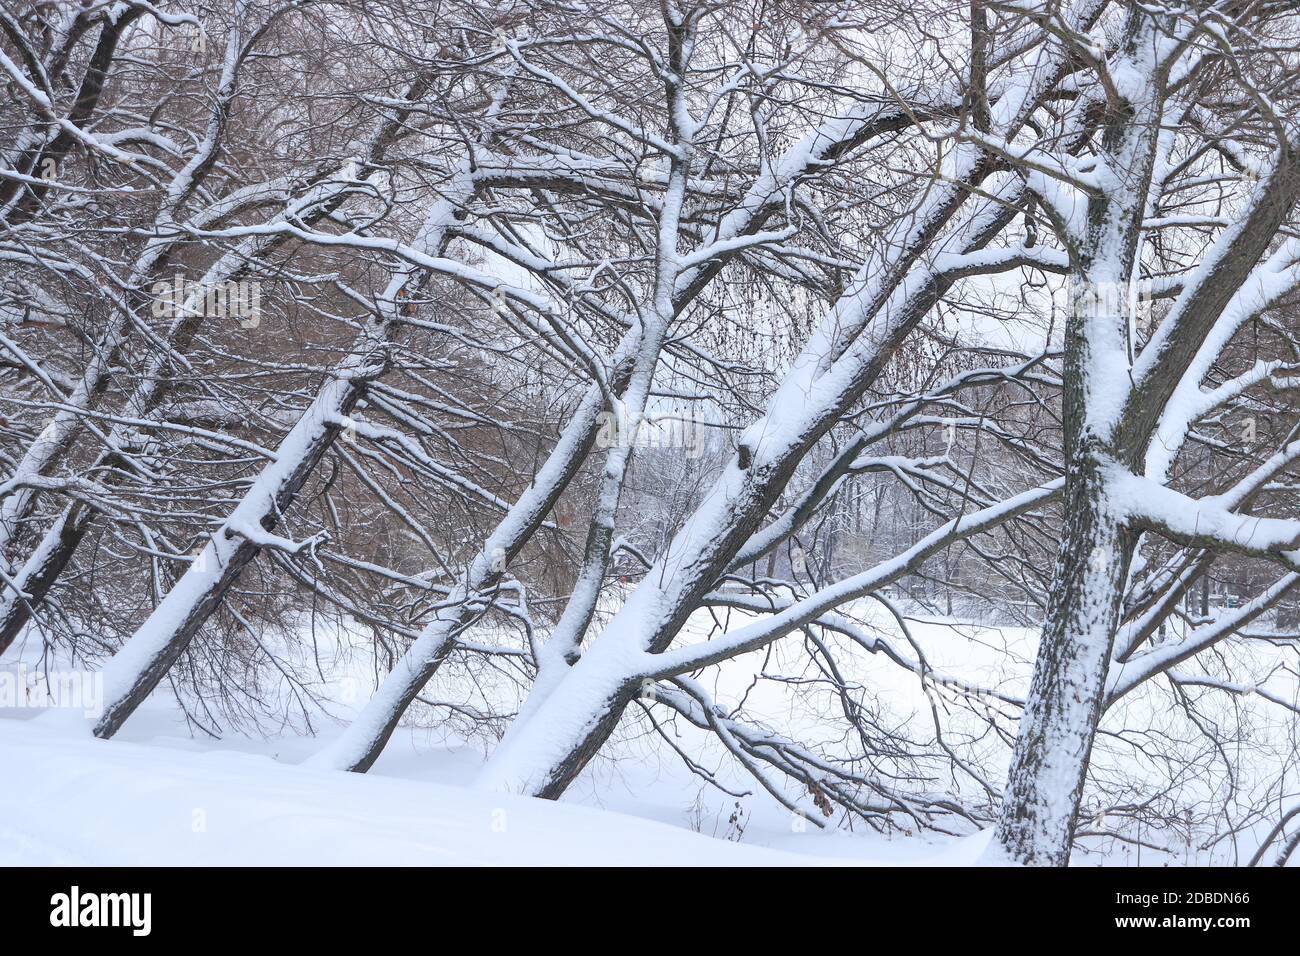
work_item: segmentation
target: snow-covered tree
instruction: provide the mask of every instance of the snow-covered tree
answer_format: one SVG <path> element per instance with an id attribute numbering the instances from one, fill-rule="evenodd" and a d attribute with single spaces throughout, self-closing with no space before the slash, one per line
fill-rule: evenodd
<path id="1" fill-rule="evenodd" d="M 711 784 L 681 731 L 709 738 L 777 801 L 805 818 L 995 831 L 992 860 L 1063 865 L 1081 832 L 1125 837 L 1125 782 L 1098 753 L 1153 730 L 1133 723 L 1129 702 L 1162 693 L 1199 733 L 1211 702 L 1253 697 L 1293 719 L 1297 702 L 1273 687 L 1273 652 L 1300 639 L 1291 611 L 1300 575 L 1298 245 L 1297 13 L 1283 4 L 1214 0 L 1158 5 L 1108 0 L 936 3 L 687 2 L 574 4 L 561 1 L 312 3 L 254 0 L 185 12 L 125 1 L 77 8 L 35 3 L 0 15 L 0 76 L 13 94 L 0 108 L 0 654 L 28 639 L 101 666 L 107 705 L 90 729 L 111 738 L 161 683 L 171 681 L 196 726 L 216 733 L 215 712 L 257 716 L 256 672 L 276 670 L 306 698 L 317 692 L 259 638 L 268 625 L 301 642 L 304 608 L 368 627 L 378 688 L 313 765 L 364 773 L 414 706 L 492 741 L 479 786 L 558 799 L 624 726 L 655 733 Z M 935 668 L 909 630 L 919 609 L 1036 629 L 1036 662 L 1007 641 L 996 680 Z M 710 676 L 754 661 L 751 680 L 789 689 L 826 733 L 786 726 L 709 691 Z M 924 695 L 927 721 L 893 721 L 858 675 L 867 655 L 890 662 Z M 1276 828 L 1259 853 L 1291 854 L 1295 813 L 1269 798 L 1249 808 Z M 1197 760 L 1175 741 L 1148 742 L 1182 769 Z M 459 681 L 474 704 L 429 694 Z M 1267 767 L 1279 797 L 1292 766 Z"/>

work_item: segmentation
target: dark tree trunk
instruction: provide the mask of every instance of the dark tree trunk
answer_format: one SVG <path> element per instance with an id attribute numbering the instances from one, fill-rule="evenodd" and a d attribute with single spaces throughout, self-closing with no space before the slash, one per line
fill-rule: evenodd
<path id="1" fill-rule="evenodd" d="M 1030 865 L 1064 866 L 1068 859 L 1097 722 L 1101 713 L 1110 653 L 1132 550 L 1131 536 L 1107 513 L 1098 461 L 1085 450 L 1071 464 L 1067 477 L 1064 536 L 1059 547 L 1048 617 L 1043 627 L 1032 684 L 1021 723 L 996 834 L 999 845 L 1014 861 Z"/>

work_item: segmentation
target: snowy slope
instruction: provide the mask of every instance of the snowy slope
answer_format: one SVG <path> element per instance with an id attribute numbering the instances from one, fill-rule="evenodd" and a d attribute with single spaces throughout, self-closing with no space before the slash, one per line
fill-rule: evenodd
<path id="1" fill-rule="evenodd" d="M 114 741 L 70 739 L 30 721 L 0 720 L 0 762 L 15 770 L 0 789 L 0 865 L 231 865 L 236 864 L 377 865 L 784 865 L 844 861 L 765 849 L 709 838 L 683 829 L 617 813 L 416 781 L 313 770 L 280 764 L 267 757 L 229 752 L 192 753 Z"/>
<path id="2" fill-rule="evenodd" d="M 955 840 L 934 835 L 816 830 L 795 820 L 703 736 L 685 730 L 681 742 L 743 797 L 736 799 L 707 786 L 655 737 L 627 733 L 611 743 L 558 804 L 473 789 L 484 760 L 483 748 L 446 736 L 437 720 L 418 713 L 398 733 L 370 774 L 359 775 L 299 766 L 338 734 L 342 724 L 320 713 L 313 717 L 318 737 L 288 725 L 264 737 L 229 730 L 216 740 L 188 727 L 169 693 L 157 693 L 112 742 L 83 737 L 34 708 L 0 708 L 0 764 L 8 769 L 0 794 L 0 864 L 454 864 L 801 865 L 835 863 L 891 865 L 964 864 L 976 861 L 986 834 Z M 933 666 L 1011 690 L 1023 682 L 1034 636 L 1032 632 L 913 620 L 913 635 Z M 778 684 L 749 685 L 764 662 L 743 657 L 708 678 L 714 698 L 729 705 L 744 694 L 751 712 L 815 741 L 817 721 Z M 926 720 L 914 677 L 880 656 L 851 659 L 859 680 L 900 720 Z M 330 698 L 365 701 L 371 689 L 363 660 L 339 652 L 346 636 L 321 634 L 322 691 Z M 1186 852 L 1134 855 L 1126 845 L 1106 842 L 1076 856 L 1076 865 L 1186 865 Z M 28 673 L 35 671 L 37 646 L 18 645 L 0 660 L 0 673 L 19 667 L 26 649 Z M 504 698 L 487 702 L 500 711 L 518 705 Z M 736 613 L 729 624 L 742 627 L 750 616 Z M 437 695 L 461 700 L 450 685 Z M 1155 715 L 1143 711 L 1140 724 L 1155 724 Z M 688 627 L 709 630 L 703 618 Z"/>

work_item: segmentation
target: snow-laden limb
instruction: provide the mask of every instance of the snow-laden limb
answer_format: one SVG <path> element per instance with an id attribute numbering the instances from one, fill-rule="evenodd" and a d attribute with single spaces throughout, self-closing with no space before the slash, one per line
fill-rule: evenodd
<path id="1" fill-rule="evenodd" d="M 947 818 L 975 819 L 968 809 L 945 797 L 933 797 L 903 792 L 856 770 L 850 763 L 831 760 L 784 736 L 731 717 L 713 701 L 706 689 L 697 681 L 678 676 L 669 684 L 662 682 L 644 687 L 638 703 L 653 715 L 653 706 L 662 705 L 695 727 L 713 733 L 726 749 L 777 802 L 802 819 L 824 829 L 836 806 L 869 822 L 887 821 L 897 814 L 921 827 L 949 833 L 945 825 Z M 771 779 L 767 767 L 801 786 L 813 800 L 789 797 L 778 779 Z"/>
<path id="2" fill-rule="evenodd" d="M 105 387 L 113 367 L 136 322 L 135 311 L 143 309 L 147 301 L 144 290 L 166 264 L 184 234 L 176 219 L 187 201 L 197 191 L 214 166 L 223 141 L 230 105 L 237 94 L 240 71 L 250 51 L 239 28 L 230 30 L 218 86 L 214 94 L 205 136 L 196 146 L 188 162 L 168 179 L 154 223 L 153 235 L 136 258 L 125 286 L 131 292 L 109 321 L 65 407 L 53 416 L 26 450 L 9 479 L 0 486 L 0 562 L 8 561 L 12 541 L 32 503 L 32 494 L 22 484 L 31 477 L 46 472 L 67 451 L 83 424 L 82 411 L 91 407 Z M 63 121 L 75 129 L 77 124 Z"/>
<path id="3" fill-rule="evenodd" d="M 861 469 L 861 456 L 868 447 L 884 440 L 906 425 L 922 420 L 921 412 L 928 404 L 956 394 L 964 389 L 1011 382 L 1037 374 L 1046 359 L 1045 354 L 1028 359 L 1020 365 L 1001 369 L 974 369 L 960 373 L 942 385 L 891 410 L 893 415 L 860 429 L 816 478 L 809 482 L 806 490 L 779 515 L 752 536 L 739 551 L 727 571 L 734 572 L 768 554 L 809 522 L 818 507 L 833 498 L 849 475 Z"/>
<path id="4" fill-rule="evenodd" d="M 1143 524 L 1144 493 L 1154 484 L 1152 499 L 1178 511 L 1174 522 L 1165 527 L 1159 520 L 1146 519 L 1148 526 L 1167 538 L 1189 546 L 1176 561 L 1156 575 L 1131 598 L 1139 615 L 1125 623 L 1117 635 L 1113 657 L 1118 662 L 1125 662 L 1147 641 L 1175 610 L 1194 584 L 1206 574 L 1220 552 L 1225 551 L 1261 557 L 1287 567 L 1297 567 L 1295 556 L 1288 551 L 1265 548 L 1261 550 L 1232 540 L 1220 540 L 1213 535 L 1200 536 L 1200 520 L 1188 520 L 1188 515 L 1196 515 L 1202 501 L 1212 513 L 1210 521 L 1222 521 L 1233 526 L 1238 535 L 1247 531 L 1255 519 L 1235 513 L 1260 495 L 1276 477 L 1300 459 L 1300 441 L 1293 441 L 1262 461 L 1223 492 L 1199 499 L 1190 499 L 1146 479 L 1130 482 L 1131 475 L 1121 472 L 1118 482 L 1128 487 L 1127 499 L 1137 502 L 1136 524 Z M 1193 538 L 1186 535 L 1188 523 L 1195 525 Z"/>
<path id="5" fill-rule="evenodd" d="M 1018 707 L 1023 706 L 1023 699 L 999 689 L 967 680 L 954 673 L 935 668 L 920 656 L 903 649 L 878 631 L 869 629 L 855 620 L 850 614 L 837 611 L 827 611 L 797 628 L 811 636 L 817 631 L 841 635 L 868 654 L 881 654 L 899 667 L 925 682 L 962 688 L 964 695 L 998 701 Z M 772 596 L 749 596 L 727 591 L 718 591 L 705 596 L 702 607 L 740 609 L 757 618 L 781 613 L 792 608 L 803 599 Z M 665 655 L 646 655 L 647 668 L 642 680 L 664 679 L 675 680 L 695 668 L 686 669 L 670 650 L 669 674 L 656 669 L 656 665 L 662 665 Z M 684 649 L 702 654 L 708 650 L 707 643 Z M 878 590 L 865 594 L 880 603 L 885 603 Z M 718 661 L 705 661 L 704 667 Z M 782 629 L 786 633 L 793 633 L 794 629 Z"/>
<path id="6" fill-rule="evenodd" d="M 1295 286 L 1300 276 L 1293 267 L 1298 252 L 1293 240 L 1282 243 L 1266 261 L 1260 262 L 1300 193 L 1300 126 L 1293 124 L 1278 144 L 1269 168 L 1250 193 L 1245 211 L 1217 235 L 1180 293 L 1167 317 L 1161 321 L 1133 364 L 1134 385 L 1126 402 L 1126 431 L 1145 446 L 1159 427 L 1162 417 L 1169 415 L 1168 430 L 1152 448 L 1152 478 L 1167 470 L 1166 444 L 1176 449 L 1194 412 L 1195 397 L 1210 365 L 1244 323 Z"/>
<path id="7" fill-rule="evenodd" d="M 1027 491 L 987 508 L 961 515 L 935 530 L 892 559 L 858 574 L 843 579 L 792 603 L 772 616 L 737 629 L 704 645 L 674 649 L 647 655 L 645 676 L 661 678 L 685 674 L 757 649 L 799 628 L 815 622 L 823 615 L 846 603 L 868 595 L 913 572 L 931 557 L 961 539 L 987 531 L 1043 505 L 1059 495 L 1064 485 L 1064 478 Z"/>
<path id="8" fill-rule="evenodd" d="M 497 584 L 510 561 L 534 533 L 583 462 L 597 431 L 603 401 L 599 389 L 592 388 L 524 494 L 512 505 L 464 571 L 464 577 L 440 605 L 434 617 L 402 655 L 376 691 L 336 741 L 308 759 L 311 766 L 363 772 L 374 763 L 411 702 L 437 670 L 453 648 L 459 635 L 481 614 L 480 605 L 485 593 Z"/>
<path id="9" fill-rule="evenodd" d="M 1182 639 L 1162 644 L 1123 662 L 1111 664 L 1104 707 L 1109 707 L 1141 684 L 1210 648 L 1236 633 L 1267 611 L 1300 583 L 1300 572 L 1289 572 L 1241 607 L 1222 611 L 1211 621 L 1189 631 Z"/>
<path id="10" fill-rule="evenodd" d="M 380 163 L 399 130 L 406 113 L 400 110 L 395 118 L 381 122 L 357 155 L 337 168 L 329 168 L 295 191 L 283 179 L 238 188 L 208 205 L 190 221 L 195 228 L 217 226 L 225 219 L 271 202 L 275 211 L 268 221 L 292 221 L 311 224 L 330 214 Z M 279 246 L 280 238 L 256 236 L 244 240 L 218 258 L 191 288 L 164 332 L 159 348 L 150 356 L 125 404 L 124 415 L 140 420 L 154 416 L 167 390 L 174 364 L 184 365 L 183 353 L 205 319 L 202 306 L 207 292 L 244 275 Z M 32 617 L 68 565 L 98 512 L 79 501 L 68 506 L 16 569 L 0 596 L 0 654 L 9 646 Z M 96 472 L 109 471 L 125 465 L 138 468 L 124 450 L 134 432 L 150 424 L 146 420 L 116 425 L 104 439 L 105 450 L 88 470 Z M 30 503 L 30 496 L 5 502 L 13 521 Z M 47 454 L 38 465 L 20 466 L 14 477 L 35 467 L 47 470 L 54 463 Z M 408 91 L 408 98 L 419 95 L 424 84 L 418 80 Z M 77 411 L 75 397 L 63 400 L 68 412 Z M 0 344 L 15 353 L 17 346 L 0 336 Z"/>
<path id="11" fill-rule="evenodd" d="M 351 348 L 276 451 L 276 460 L 259 474 L 195 560 L 145 622 L 104 667 L 105 708 L 93 731 L 99 736 L 110 737 L 149 694 L 217 606 L 244 567 L 256 556 L 260 546 L 239 534 L 238 528 L 272 528 L 334 441 L 370 381 L 382 373 L 388 361 L 388 336 L 397 316 L 401 293 L 419 279 L 416 269 L 405 269 L 394 274 L 380 299 L 381 313 L 367 321 Z M 422 254 L 441 252 L 450 227 L 475 189 L 466 163 L 444 196 L 433 204 L 412 247 Z"/>
<path id="12" fill-rule="evenodd" d="M 1214 496 L 1192 498 L 1147 478 L 1136 476 L 1121 467 L 1112 467 L 1105 479 L 1108 501 L 1119 516 L 1135 525 L 1150 528 L 1186 546 L 1211 550 L 1227 550 L 1290 561 L 1300 561 L 1300 556 L 1288 554 L 1300 548 L 1300 520 L 1272 518 L 1235 513 L 1228 503 Z"/>
<path id="13" fill-rule="evenodd" d="M 1300 267 L 1295 263 L 1300 251 L 1300 242 L 1293 239 L 1284 242 L 1245 279 L 1208 334 L 1200 343 L 1195 355 L 1179 379 L 1156 425 L 1145 463 L 1145 475 L 1158 481 L 1165 479 L 1191 428 L 1197 420 L 1268 377 L 1282 367 L 1281 361 L 1259 361 L 1252 370 L 1212 389 L 1203 389 L 1201 385 L 1211 367 L 1242 326 L 1300 285 Z"/>
<path id="14" fill-rule="evenodd" d="M 600 636 L 535 710 L 526 707 L 481 774 L 480 785 L 557 796 L 604 742 L 633 693 L 643 656 L 664 651 L 694 606 L 743 546 L 786 482 L 794 465 L 877 374 L 884 359 L 954 279 L 934 264 L 944 256 L 982 249 L 1007 222 L 1019 190 L 1008 182 L 990 201 L 958 214 L 968 193 L 961 188 L 937 189 L 920 212 L 899 223 L 887 269 L 870 261 L 816 329 L 769 402 L 766 415 L 740 435 L 738 453 L 673 542 Z M 960 180 L 958 172 L 981 182 L 986 175 L 979 157 L 958 149 L 945 181 Z M 1016 122 L 1018 117 L 1009 98 L 1003 105 Z"/>
<path id="15" fill-rule="evenodd" d="M 1270 865 L 1278 867 L 1286 866 L 1300 845 L 1300 829 L 1291 822 L 1300 817 L 1300 802 L 1283 810 L 1278 822 L 1266 836 L 1247 865 L 1254 867 L 1263 864 L 1269 852 L 1281 838 L 1286 837 L 1279 847 Z M 1291 835 L 1285 836 L 1288 826 L 1292 828 Z"/>

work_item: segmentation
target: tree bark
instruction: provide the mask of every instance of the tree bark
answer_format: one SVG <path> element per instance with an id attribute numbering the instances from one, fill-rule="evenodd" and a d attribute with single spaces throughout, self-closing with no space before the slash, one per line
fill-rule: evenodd
<path id="1" fill-rule="evenodd" d="M 1131 535 L 1107 514 L 1101 470 L 1096 456 L 1084 448 L 1069 467 L 1065 497 L 1065 533 L 1059 548 L 1051 593 L 1056 596 L 1044 625 L 1034 673 L 1011 766 L 995 839 L 1013 861 L 1029 865 L 1065 866 L 1068 859 L 1096 727 L 1101 714 L 1109 659 L 1132 549 Z"/>
<path id="2" fill-rule="evenodd" d="M 110 738 L 152 691 L 217 607 L 246 565 L 257 555 L 263 545 L 248 536 L 254 523 L 267 532 L 275 526 L 278 515 L 287 508 L 342 429 L 337 420 L 352 410 L 370 380 L 381 370 L 377 364 L 330 382 L 277 449 L 277 460 L 263 472 L 229 518 L 135 634 L 103 669 L 105 708 L 92 730 L 97 737 Z"/>

